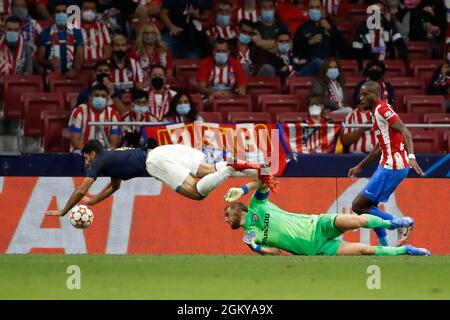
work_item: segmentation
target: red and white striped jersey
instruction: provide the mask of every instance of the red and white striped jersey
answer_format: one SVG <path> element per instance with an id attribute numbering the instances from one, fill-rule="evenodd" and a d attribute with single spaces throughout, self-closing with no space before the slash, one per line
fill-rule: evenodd
<path id="1" fill-rule="evenodd" d="M 157 93 L 152 89 L 147 90 L 149 97 L 149 111 L 152 116 L 156 121 L 154 122 L 161 122 L 169 110 L 171 99 L 178 93 L 170 89 L 167 85 L 163 92 L 164 93 Z"/>
<path id="2" fill-rule="evenodd" d="M 245 8 L 239 8 L 237 11 L 236 15 L 237 17 L 237 22 L 238 24 L 241 20 L 246 19 L 251 21 L 255 23 L 258 22 L 258 16 L 257 11 L 256 9 L 250 10 L 245 10 Z"/>
<path id="3" fill-rule="evenodd" d="M 397 170 L 406 168 L 409 164 L 408 155 L 405 149 L 405 144 L 403 136 L 400 132 L 392 128 L 393 123 L 400 119 L 391 106 L 384 101 L 380 100 L 378 104 L 372 109 L 374 123 L 373 128 L 375 135 L 382 150 L 382 156 L 380 162 L 381 166 L 387 169 Z"/>
<path id="4" fill-rule="evenodd" d="M 133 110 L 129 110 L 122 115 L 122 121 L 125 122 L 146 122 L 153 123 L 160 122 L 148 112 L 145 113 L 141 115 L 136 114 Z M 125 135 L 129 133 L 138 132 L 140 131 L 141 126 L 124 126 L 123 125 L 122 130 L 123 135 Z"/>
<path id="5" fill-rule="evenodd" d="M 223 27 L 222 27 L 215 25 L 208 29 L 206 32 L 208 36 L 217 37 L 224 38 L 222 39 L 228 40 L 236 38 L 236 31 L 231 26 Z"/>
<path id="6" fill-rule="evenodd" d="M 5 15 L 6 15 L 10 14 L 11 10 L 11 4 L 12 0 L 0 0 L 0 14 Z"/>
<path id="7" fill-rule="evenodd" d="M 367 153 L 371 151 L 376 144 L 376 139 L 375 134 L 373 130 L 367 130 L 356 142 L 349 146 L 349 153 Z M 347 115 L 344 124 L 366 124 L 372 122 L 372 114 L 369 110 L 364 112 L 360 108 L 356 108 L 353 112 Z M 344 133 L 348 134 L 356 130 L 356 128 L 345 128 Z"/>
<path id="8" fill-rule="evenodd" d="M 110 36 L 109 31 L 104 23 L 100 22 L 95 22 L 87 24 L 82 22 L 81 29 L 84 45 L 84 56 L 85 60 L 93 62 L 103 59 L 103 49 L 105 45 L 111 45 L 111 40 Z"/>
<path id="9" fill-rule="evenodd" d="M 120 68 L 112 58 L 109 62 L 112 66 L 111 73 L 111 79 L 115 84 L 117 90 L 122 90 L 128 92 L 133 88 L 135 83 L 143 82 L 144 75 L 142 69 L 139 64 L 135 59 L 131 58 L 126 58 L 125 68 Z"/>
<path id="10" fill-rule="evenodd" d="M 340 0 L 323 0 L 323 7 L 326 15 L 338 16 L 338 15 Z"/>
<path id="11" fill-rule="evenodd" d="M 27 57 L 26 52 L 28 46 L 24 42 L 23 36 L 19 34 L 19 38 L 14 54 L 13 53 L 6 43 L 5 36 L 2 36 L 0 40 L 0 75 L 23 74 L 25 71 L 25 66 Z M 31 56 L 27 58 L 31 59 Z"/>
<path id="12" fill-rule="evenodd" d="M 106 144 L 100 130 L 104 130 L 106 136 L 120 134 L 120 128 L 117 126 L 105 126 L 100 129 L 98 127 L 88 126 L 88 123 L 92 121 L 97 121 L 120 122 L 120 115 L 110 106 L 108 106 L 100 112 L 96 111 L 88 104 L 82 104 L 73 109 L 69 122 L 69 131 L 75 133 L 80 133 L 84 144 L 91 139 L 97 139 Z"/>
<path id="13" fill-rule="evenodd" d="M 239 60 L 230 57 L 227 64 L 222 67 L 217 66 L 214 61 L 214 57 L 210 57 L 201 61 L 199 68 L 198 77 L 198 81 L 206 83 L 209 88 L 213 88 L 215 90 L 232 90 L 235 86 L 239 87 L 246 84 L 247 82 L 246 76 L 241 64 L 240 64 Z"/>

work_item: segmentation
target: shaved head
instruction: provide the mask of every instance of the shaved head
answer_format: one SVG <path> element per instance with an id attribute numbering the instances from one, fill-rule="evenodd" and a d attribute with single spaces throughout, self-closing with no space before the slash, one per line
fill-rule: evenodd
<path id="1" fill-rule="evenodd" d="M 380 86 L 377 82 L 370 80 L 366 82 L 365 82 L 361 88 L 360 93 L 360 104 L 364 110 L 368 110 L 372 108 L 378 103 L 381 98 L 381 90 Z"/>
<path id="2" fill-rule="evenodd" d="M 368 91 L 373 94 L 375 94 L 379 96 L 381 96 L 381 90 L 380 85 L 376 82 L 371 80 L 364 82 L 363 87 L 364 87 L 366 91 Z"/>

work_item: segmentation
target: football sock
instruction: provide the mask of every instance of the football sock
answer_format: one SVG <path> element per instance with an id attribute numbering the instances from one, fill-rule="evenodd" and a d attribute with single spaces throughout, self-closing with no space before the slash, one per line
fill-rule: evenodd
<path id="1" fill-rule="evenodd" d="M 202 196 L 206 196 L 213 190 L 222 184 L 233 174 L 235 170 L 231 167 L 224 166 L 219 170 L 213 173 L 207 175 L 198 181 L 196 185 L 197 190 Z"/>
<path id="2" fill-rule="evenodd" d="M 254 178 L 258 177 L 258 171 L 255 169 L 248 169 L 241 171 L 242 172 L 234 170 L 232 174 L 231 173 L 231 177 L 245 177 Z M 220 171 L 222 168 L 227 167 L 227 163 L 226 161 L 222 161 L 214 164 L 215 165 L 216 171 Z"/>
<path id="3" fill-rule="evenodd" d="M 376 246 L 371 247 L 375 250 L 375 255 L 378 256 L 389 256 L 404 255 L 408 252 L 407 251 L 405 246 L 399 247 L 390 247 Z"/>
<path id="4" fill-rule="evenodd" d="M 394 217 L 390 214 L 382 211 L 378 206 L 371 206 L 370 210 L 370 214 L 374 216 L 378 217 L 384 220 L 393 220 Z M 386 232 L 384 228 L 389 228 L 389 224 L 388 226 L 374 228 L 374 232 L 376 233 L 377 237 L 379 240 L 380 245 L 384 245 L 383 246 L 387 245 L 387 236 Z"/>

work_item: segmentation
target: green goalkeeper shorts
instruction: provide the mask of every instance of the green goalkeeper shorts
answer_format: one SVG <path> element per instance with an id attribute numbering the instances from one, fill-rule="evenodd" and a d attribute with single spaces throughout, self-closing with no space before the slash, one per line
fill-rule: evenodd
<path id="1" fill-rule="evenodd" d="M 335 239 L 343 234 L 335 226 L 335 220 L 338 214 L 321 214 L 318 219 L 315 233 L 314 242 L 314 247 L 315 255 L 336 255 L 339 247 L 343 240 Z"/>

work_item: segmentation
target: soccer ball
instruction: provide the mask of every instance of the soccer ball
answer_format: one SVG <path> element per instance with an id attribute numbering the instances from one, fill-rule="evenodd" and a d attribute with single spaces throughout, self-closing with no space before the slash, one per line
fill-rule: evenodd
<path id="1" fill-rule="evenodd" d="M 69 213 L 69 220 L 72 225 L 76 228 L 84 229 L 85 228 L 89 227 L 92 223 L 94 218 L 94 214 L 93 213 L 87 206 L 83 205 L 79 205 L 72 208 Z"/>

